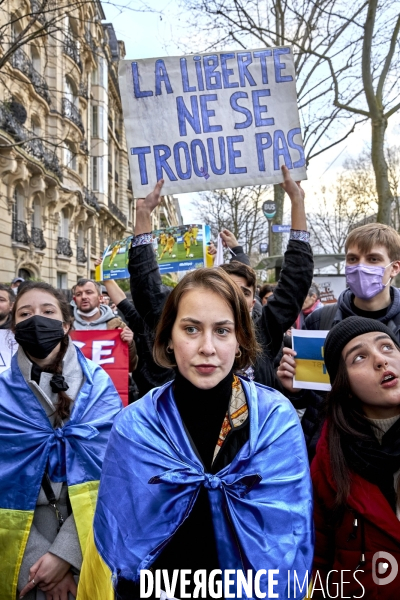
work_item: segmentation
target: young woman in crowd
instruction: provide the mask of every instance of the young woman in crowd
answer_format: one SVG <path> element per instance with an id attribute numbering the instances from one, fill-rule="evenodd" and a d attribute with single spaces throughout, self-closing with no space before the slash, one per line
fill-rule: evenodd
<path id="1" fill-rule="evenodd" d="M 121 408 L 121 401 L 109 377 L 102 368 L 87 360 L 72 343 L 68 335 L 71 319 L 69 305 L 61 292 L 44 283 L 29 282 L 21 286 L 13 307 L 11 327 L 19 346 L 9 369 L 0 374 L 0 595 L 3 600 L 15 600 L 19 597 L 28 600 L 70 600 L 77 595 L 77 582 L 88 531 L 91 525 L 104 452 L 114 418 Z"/>
<path id="2" fill-rule="evenodd" d="M 380 321 L 358 317 L 349 317 L 332 328 L 327 337 L 324 350 L 325 361 L 332 385 L 332 390 L 327 399 L 328 416 L 311 469 L 315 495 L 315 511 L 316 543 L 314 565 L 325 587 L 329 570 L 330 595 L 317 597 L 334 597 L 339 589 L 339 597 L 362 598 L 366 600 L 391 600 L 399 595 L 399 578 L 396 565 L 400 563 L 400 514 L 399 493 L 400 455 L 400 351 L 395 334 Z M 341 587 L 340 578 L 347 582 Z"/>
<path id="3" fill-rule="evenodd" d="M 114 426 L 106 454 L 94 524 L 94 541 L 89 542 L 82 570 L 78 596 L 79 600 L 132 599 L 139 598 L 140 569 L 165 570 L 172 582 L 173 571 L 178 569 L 176 588 L 168 588 L 168 581 L 161 579 L 160 587 L 172 596 L 182 597 L 182 569 L 189 569 L 187 593 L 196 585 L 195 571 L 232 570 L 244 572 L 277 569 L 275 586 L 268 588 L 268 576 L 261 574 L 260 589 L 263 594 L 272 589 L 282 598 L 288 598 L 288 575 L 291 582 L 295 571 L 303 579 L 312 562 L 313 547 L 311 487 L 303 438 L 297 415 L 288 401 L 276 391 L 235 376 L 234 371 L 247 368 L 255 360 L 258 348 L 245 299 L 229 276 L 221 269 L 198 269 L 186 275 L 168 297 L 157 329 L 154 350 L 157 364 L 176 369 L 176 380 L 154 390 L 123 411 Z M 236 593 L 236 583 L 232 583 L 231 592 Z M 206 597 L 211 597 L 206 586 Z"/>

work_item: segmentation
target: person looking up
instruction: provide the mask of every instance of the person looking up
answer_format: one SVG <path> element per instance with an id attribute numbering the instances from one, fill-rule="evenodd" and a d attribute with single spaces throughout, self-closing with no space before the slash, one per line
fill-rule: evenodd
<path id="1" fill-rule="evenodd" d="M 400 271 L 400 235 L 392 227 L 378 223 L 371 223 L 352 230 L 346 239 L 345 246 L 346 261 L 345 272 L 348 287 L 340 294 L 337 304 L 330 304 L 311 313 L 305 320 L 304 328 L 311 330 L 328 330 L 333 326 L 351 316 L 358 316 L 375 319 L 389 327 L 400 342 L 400 290 L 390 284 Z M 297 390 L 293 388 L 293 378 L 296 372 L 295 353 L 291 348 L 284 348 L 277 374 L 291 401 L 300 409 L 305 408 L 302 424 L 311 461 L 315 452 L 315 448 L 322 426 L 321 408 L 324 398 L 322 394 L 313 390 Z"/>
<path id="2" fill-rule="evenodd" d="M 79 600 L 104 599 L 135 600 L 141 597 L 139 584 L 140 568 L 183 578 L 184 572 L 194 574 L 203 569 L 208 576 L 217 569 L 234 571 L 248 569 L 253 572 L 279 565 L 281 575 L 273 589 L 280 598 L 288 598 L 288 570 L 292 586 L 295 572 L 302 582 L 311 565 L 313 553 L 312 500 L 307 459 L 299 421 L 293 407 L 277 392 L 236 376 L 233 371 L 244 370 L 254 362 L 258 349 L 250 314 L 244 298 L 231 278 L 220 268 L 202 268 L 186 274 L 167 298 L 157 329 L 154 346 L 154 358 L 159 365 L 176 370 L 175 380 L 153 390 L 125 410 L 113 429 L 104 466 L 94 525 L 85 557 L 80 583 Z M 261 582 L 262 596 L 269 587 L 266 576 Z M 196 578 L 195 574 L 189 587 L 193 591 Z"/>
<path id="3" fill-rule="evenodd" d="M 15 295 L 11 288 L 3 284 L 0 284 L 0 329 L 10 329 L 11 323 L 11 313 L 15 299 Z"/>
<path id="4" fill-rule="evenodd" d="M 77 330 L 106 330 L 121 329 L 121 340 L 129 346 L 129 371 L 133 373 L 137 364 L 137 355 L 133 332 L 120 317 L 115 315 L 109 306 L 101 303 L 102 296 L 100 284 L 90 279 L 80 279 L 73 289 L 73 298 L 75 302 L 73 328 Z"/>
<path id="5" fill-rule="evenodd" d="M 394 331 L 377 319 L 350 316 L 332 327 L 326 339 L 324 347 L 325 362 L 332 386 L 326 400 L 327 417 L 311 468 L 314 491 L 314 514 L 316 533 L 314 568 L 325 582 L 328 572 L 331 591 L 340 588 L 340 575 L 347 571 L 346 585 L 342 585 L 342 597 L 354 598 L 392 600 L 399 595 L 399 578 L 392 565 L 400 562 L 400 350 L 398 338 Z M 389 552 L 391 570 L 381 571 L 376 555 L 378 551 L 381 556 Z"/>
<path id="6" fill-rule="evenodd" d="M 69 304 L 62 292 L 43 282 L 26 282 L 20 290 L 13 306 L 11 328 L 19 345 L 11 361 L 11 367 L 0 374 L 0 564 L 0 581 L 1 599 L 8 600 L 23 596 L 27 600 L 64 600 L 76 597 L 77 581 L 85 548 L 87 528 L 92 519 L 105 449 L 113 420 L 122 407 L 122 403 L 107 373 L 93 362 L 86 359 L 70 340 L 71 317 Z"/>

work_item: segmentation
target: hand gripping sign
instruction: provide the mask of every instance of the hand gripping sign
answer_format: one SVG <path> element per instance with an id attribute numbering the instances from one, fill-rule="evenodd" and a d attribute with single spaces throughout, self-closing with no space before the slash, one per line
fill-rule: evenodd
<path id="1" fill-rule="evenodd" d="M 119 78 L 134 195 L 142 198 L 152 191 L 156 181 L 163 178 L 165 182 L 162 193 L 169 194 L 283 182 L 280 166 L 284 164 L 290 169 L 294 180 L 306 180 L 306 162 L 303 147 L 297 103 L 293 49 L 289 46 L 148 59 L 120 61 Z"/>
<path id="2" fill-rule="evenodd" d="M 113 330 L 77 330 L 70 332 L 70 336 L 74 344 L 83 352 L 84 356 L 102 367 L 108 374 L 112 380 L 121 399 L 124 406 L 128 405 L 128 386 L 129 364 L 129 352 L 128 345 L 122 341 L 120 335 L 122 330 L 117 329 Z"/>

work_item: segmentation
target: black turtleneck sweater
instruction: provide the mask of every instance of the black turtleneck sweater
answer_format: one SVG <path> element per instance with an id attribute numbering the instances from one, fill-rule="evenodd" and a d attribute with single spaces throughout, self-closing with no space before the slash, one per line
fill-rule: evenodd
<path id="1" fill-rule="evenodd" d="M 206 471 L 215 473 L 222 468 L 220 460 L 211 466 L 214 452 L 223 421 L 229 406 L 232 390 L 233 375 L 231 371 L 216 387 L 209 390 L 198 389 L 178 372 L 174 384 L 174 398 L 187 433 L 197 455 L 203 463 Z M 196 501 L 189 516 L 181 525 L 152 566 L 152 569 L 168 569 L 171 578 L 173 569 L 191 569 L 192 573 L 200 569 L 205 569 L 209 572 L 214 569 L 220 569 L 219 565 L 210 508 L 206 489 L 201 487 Z M 139 598 L 139 586 L 124 580 L 119 580 L 117 590 L 118 597 L 122 600 L 133 600 Z M 248 422 L 241 429 L 242 433 L 235 437 L 241 441 L 235 443 L 229 455 L 230 463 L 232 459 L 231 454 L 235 454 L 248 438 Z M 223 446 L 228 442 L 229 435 Z"/>
<path id="2" fill-rule="evenodd" d="M 223 421 L 227 412 L 232 392 L 233 375 L 231 371 L 215 388 L 207 390 L 199 389 L 177 372 L 174 387 L 174 396 L 181 418 L 195 448 L 207 471 L 210 471 L 214 452 Z"/>
<path id="3" fill-rule="evenodd" d="M 203 463 L 206 471 L 210 472 L 214 452 L 223 421 L 228 408 L 232 391 L 233 376 L 231 371 L 216 387 L 209 390 L 198 389 L 178 372 L 176 376 L 174 387 L 174 395 L 177 406 L 186 430 L 189 435 L 195 451 Z M 206 489 L 202 486 L 196 501 L 189 516 L 183 523 L 154 564 L 154 568 L 171 570 L 176 569 L 205 569 L 210 570 L 219 568 L 210 508 Z"/>

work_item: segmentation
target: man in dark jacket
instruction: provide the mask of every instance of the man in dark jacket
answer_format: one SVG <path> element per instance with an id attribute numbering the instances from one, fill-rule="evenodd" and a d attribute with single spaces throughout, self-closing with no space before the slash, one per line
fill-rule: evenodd
<path id="1" fill-rule="evenodd" d="M 346 275 L 348 287 L 339 297 L 337 305 L 328 305 L 312 313 L 306 318 L 304 328 L 310 330 L 328 329 L 349 316 L 359 316 L 376 319 L 389 326 L 395 334 L 400 343 L 400 291 L 390 285 L 391 280 L 400 272 L 400 235 L 391 227 L 377 223 L 371 223 L 352 230 L 345 243 L 346 261 Z M 293 349 L 285 348 L 277 373 L 287 395 L 298 410 L 305 410 L 302 420 L 302 424 L 310 459 L 312 460 L 320 433 L 323 419 L 321 412 L 324 395 L 312 390 L 294 390 L 293 384 L 296 368 Z"/>
<path id="2" fill-rule="evenodd" d="M 273 301 L 263 308 L 261 316 L 256 324 L 263 354 L 255 366 L 254 378 L 257 382 L 274 387 L 277 383 L 272 363 L 273 358 L 280 349 L 284 332 L 292 325 L 298 314 L 310 287 L 313 271 L 312 251 L 308 241 L 309 234 L 305 231 L 306 223 L 304 204 L 304 193 L 300 186 L 291 179 L 289 169 L 282 167 L 284 178 L 283 187 L 290 197 L 292 204 L 292 228 L 291 237 L 280 276 L 280 280 Z M 169 289 L 162 286 L 160 274 L 152 245 L 151 224 L 151 212 L 160 203 L 163 181 L 160 180 L 153 191 L 144 199 L 137 199 L 135 234 L 129 257 L 129 265 L 132 299 L 138 312 L 145 322 L 150 331 L 154 331 L 160 317 Z M 243 275 L 240 263 L 237 274 L 231 266 L 233 262 L 225 269 L 243 291 L 250 312 L 254 306 L 255 286 L 255 275 L 253 270 L 248 267 L 254 279 L 250 286 Z M 249 260 L 230 232 L 224 232 L 223 239 L 234 255 L 234 260 L 248 264 Z"/>

